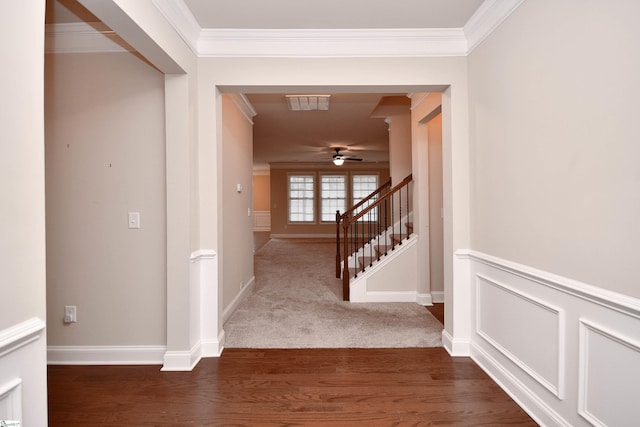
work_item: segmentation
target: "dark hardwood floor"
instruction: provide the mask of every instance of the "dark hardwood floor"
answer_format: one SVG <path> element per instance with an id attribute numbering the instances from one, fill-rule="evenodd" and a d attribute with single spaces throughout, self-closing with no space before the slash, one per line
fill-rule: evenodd
<path id="1" fill-rule="evenodd" d="M 451 358 L 443 348 L 415 348 L 411 349 L 337 349 L 259 350 L 227 349 L 220 358 L 203 359 L 192 372 L 160 372 L 158 366 L 49 366 L 49 426 L 133 426 L 156 425 L 265 426 L 342 426 L 512 425 L 533 426 L 537 425 L 469 358 Z"/>
<path id="2" fill-rule="evenodd" d="M 426 306 L 427 310 L 429 310 L 432 315 L 442 324 L 444 325 L 444 303 L 435 303 L 431 306 Z"/>

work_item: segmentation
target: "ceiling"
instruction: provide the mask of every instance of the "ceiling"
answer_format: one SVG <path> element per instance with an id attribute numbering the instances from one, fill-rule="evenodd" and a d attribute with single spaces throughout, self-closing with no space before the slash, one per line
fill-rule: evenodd
<path id="1" fill-rule="evenodd" d="M 202 29 L 277 29 L 282 30 L 345 29 L 434 29 L 463 28 L 485 0 L 358 0 L 182 0 Z M 375 93 L 335 93 L 319 91 L 332 94 L 329 111 L 304 111 L 292 112 L 288 110 L 284 94 L 244 93 L 256 113 L 254 119 L 254 165 L 260 168 L 275 162 L 330 162 L 334 147 L 346 148 L 345 154 L 360 156 L 367 162 L 388 162 L 388 125 L 383 118 L 369 118 L 382 96 L 405 96 L 407 92 Z M 47 0 L 46 24 L 97 22 L 97 18 L 76 0 Z"/>
<path id="2" fill-rule="evenodd" d="M 203 28 L 297 29 L 330 29 L 389 28 L 450 28 L 463 27 L 477 9 L 482 4 L 483 0 L 347 0 L 212 0 L 184 0 L 199 24 Z"/>
<path id="3" fill-rule="evenodd" d="M 289 111 L 283 94 L 246 94 L 257 114 L 254 118 L 254 162 L 256 166 L 276 162 L 329 162 L 336 148 L 345 149 L 341 153 L 361 157 L 366 162 L 388 162 L 388 125 L 383 118 L 369 118 L 372 112 L 383 95 L 378 93 L 353 94 L 333 93 L 330 99 L 329 111 Z"/>

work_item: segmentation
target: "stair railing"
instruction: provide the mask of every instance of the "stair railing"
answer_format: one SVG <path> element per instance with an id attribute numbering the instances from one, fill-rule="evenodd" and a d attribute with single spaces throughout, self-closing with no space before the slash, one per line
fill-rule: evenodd
<path id="1" fill-rule="evenodd" d="M 374 261 L 378 260 L 389 252 L 395 250 L 397 245 L 401 245 L 404 239 L 408 239 L 411 233 L 408 229 L 403 234 L 403 225 L 408 228 L 410 208 L 412 175 L 410 174 L 404 180 L 358 212 L 354 214 L 356 207 L 341 216 L 339 222 L 337 217 L 338 226 L 342 228 L 343 259 L 341 263 L 343 287 L 343 301 L 349 301 L 351 267 L 355 278 L 367 268 L 372 266 Z M 340 237 L 338 229 L 337 234 L 339 242 Z M 349 261 L 350 256 L 353 266 Z"/>
<path id="2" fill-rule="evenodd" d="M 367 196 L 346 211 L 345 213 L 341 214 L 339 210 L 336 213 L 336 278 L 340 278 L 342 270 L 341 263 L 342 265 L 341 244 L 340 236 L 341 228 L 341 223 L 348 217 L 353 215 L 353 213 L 371 200 L 381 194 L 383 194 L 391 188 L 391 178 Z"/>

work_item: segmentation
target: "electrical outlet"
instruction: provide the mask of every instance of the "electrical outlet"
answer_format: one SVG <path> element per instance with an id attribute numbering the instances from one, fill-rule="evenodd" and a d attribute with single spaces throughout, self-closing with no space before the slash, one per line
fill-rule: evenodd
<path id="1" fill-rule="evenodd" d="M 76 306 L 65 306 L 64 313 L 64 323 L 73 323 L 77 322 L 77 319 Z"/>

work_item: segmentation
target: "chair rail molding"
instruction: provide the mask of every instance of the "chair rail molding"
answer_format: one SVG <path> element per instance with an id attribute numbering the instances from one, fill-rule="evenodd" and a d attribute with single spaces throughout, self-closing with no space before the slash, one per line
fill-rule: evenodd
<path id="1" fill-rule="evenodd" d="M 640 300 L 545 271 L 472 250 L 456 252 L 455 262 L 468 263 L 467 284 L 456 281 L 463 290 L 468 290 L 470 301 L 470 356 L 509 394 L 540 424 L 550 426 L 583 425 L 627 425 L 634 423 L 637 415 L 635 398 L 640 392 Z M 453 346 L 444 334 L 443 343 Z"/>

